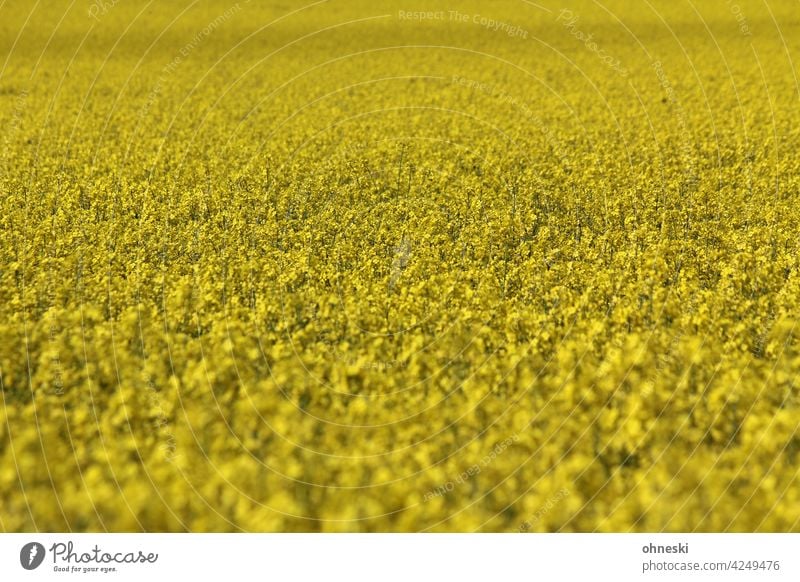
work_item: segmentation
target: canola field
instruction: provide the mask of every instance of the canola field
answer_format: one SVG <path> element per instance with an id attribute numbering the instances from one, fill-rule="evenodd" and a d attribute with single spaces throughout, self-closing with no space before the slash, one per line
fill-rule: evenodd
<path id="1" fill-rule="evenodd" d="M 250 1 L 6 0 L 0 7 L 0 531 L 462 531 L 467 532 L 800 531 L 800 327 L 800 73 L 800 17 L 792 0 L 410 2 L 394 0 Z"/>

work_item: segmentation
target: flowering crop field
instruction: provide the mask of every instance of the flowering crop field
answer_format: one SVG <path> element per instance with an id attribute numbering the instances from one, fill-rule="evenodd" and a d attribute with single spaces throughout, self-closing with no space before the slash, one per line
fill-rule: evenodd
<path id="1" fill-rule="evenodd" d="M 121 0 L 7 1 L 0 3 L 0 529 L 4 531 L 800 531 L 800 264 L 800 20 L 793 0 L 495 2 L 378 0 L 149 2 Z"/>

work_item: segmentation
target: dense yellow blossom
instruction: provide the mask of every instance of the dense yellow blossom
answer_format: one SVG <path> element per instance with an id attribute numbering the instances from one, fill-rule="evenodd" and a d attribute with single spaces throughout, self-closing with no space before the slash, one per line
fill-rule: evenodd
<path id="1" fill-rule="evenodd" d="M 794 0 L 715 2 L 420 2 L 347 0 L 301 4 L 250 1 L 144 2 L 129 0 L 32 3 L 14 0 L 0 4 L 0 141 L 0 526 L 1 530 L 240 531 L 800 531 L 799 239 L 800 227 L 800 25 Z"/>

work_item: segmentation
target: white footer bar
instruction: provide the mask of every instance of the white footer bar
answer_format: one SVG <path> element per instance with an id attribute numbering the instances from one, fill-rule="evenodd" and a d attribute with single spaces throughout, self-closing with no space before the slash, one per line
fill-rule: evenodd
<path id="1" fill-rule="evenodd" d="M 531 580 L 637 580 L 800 581 L 800 535 L 796 534 L 4 534 L 0 536 L 0 580 L 165 580 L 180 576 L 197 576 L 204 580 L 225 577 L 229 580 L 288 580 L 337 582 L 387 582 Z"/>

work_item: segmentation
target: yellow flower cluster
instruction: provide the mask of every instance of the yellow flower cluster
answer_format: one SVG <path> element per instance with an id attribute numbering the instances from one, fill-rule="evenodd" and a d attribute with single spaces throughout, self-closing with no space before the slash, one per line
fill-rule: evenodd
<path id="1" fill-rule="evenodd" d="M 396 1 L 315 3 L 303 8 L 253 2 L 112 2 L 82 6 L 65 1 L 33 6 L 17 0 L 0 7 L 0 43 L 8 59 L 0 71 L 0 388 L 0 529 L 7 531 L 800 531 L 800 340 L 800 157 L 796 2 L 789 0 L 702 5 L 575 1 L 568 6 L 511 1 L 432 6 L 443 18 L 402 18 L 419 7 Z"/>

